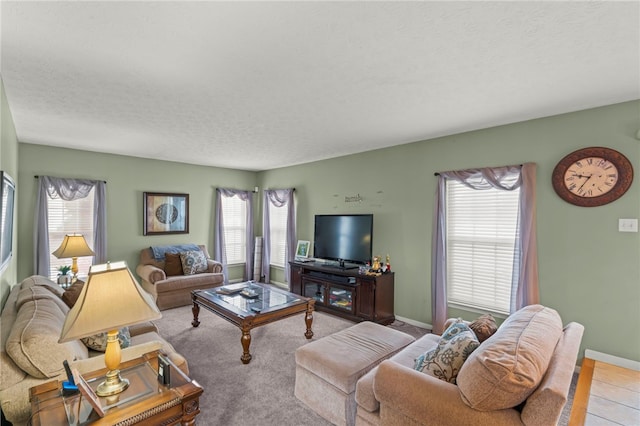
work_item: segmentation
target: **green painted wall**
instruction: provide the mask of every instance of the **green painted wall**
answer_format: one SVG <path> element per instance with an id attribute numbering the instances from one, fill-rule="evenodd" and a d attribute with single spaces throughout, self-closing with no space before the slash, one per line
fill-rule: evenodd
<path id="1" fill-rule="evenodd" d="M 198 166 L 180 163 L 155 160 L 19 143 L 19 174 L 23 196 L 20 200 L 20 211 L 27 212 L 20 218 L 18 230 L 21 242 L 19 253 L 19 277 L 23 278 L 33 273 L 33 226 L 37 179 L 34 175 L 45 175 L 97 179 L 107 181 L 107 232 L 108 258 L 112 261 L 125 260 L 134 273 L 138 262 L 140 250 L 146 246 L 179 243 L 190 243 L 205 244 L 213 257 L 213 251 L 215 188 L 222 187 L 251 190 L 255 187 L 256 173 L 228 169 Z M 143 236 L 143 192 L 189 193 L 190 203 L 189 234 Z"/>
<path id="2" fill-rule="evenodd" d="M 436 181 L 434 172 L 487 166 L 496 166 L 537 162 L 537 224 L 541 303 L 558 310 L 564 322 L 577 321 L 586 326 L 582 347 L 640 361 L 640 333 L 632 332 L 640 323 L 640 233 L 618 233 L 618 218 L 640 218 L 640 142 L 634 137 L 640 126 L 640 102 L 636 101 L 425 141 L 350 156 L 259 173 L 259 188 L 295 187 L 298 205 L 298 239 L 313 240 L 313 215 L 331 213 L 374 213 L 374 253 L 382 255 L 390 254 L 395 277 L 395 315 L 431 324 L 431 301 L 430 292 L 432 215 Z M 556 163 L 568 153 L 586 146 L 608 146 L 625 154 L 635 167 L 636 179 L 625 196 L 611 204 L 593 208 L 580 208 L 562 201 L 551 187 L 551 174 Z M 451 310 L 450 315 L 473 319 L 477 314 Z M 362 196 L 362 202 L 345 203 L 345 197 Z"/>
<path id="3" fill-rule="evenodd" d="M 19 200 L 18 167 L 18 142 L 12 116 L 6 96 L 4 85 L 0 76 L 0 96 L 1 100 L 0 129 L 0 170 L 7 172 L 13 178 L 17 188 L 16 199 Z M 18 208 L 16 207 L 14 219 L 13 246 L 14 254 L 8 265 L 0 274 L 0 307 L 4 306 L 7 297 L 10 289 L 17 281 L 17 246 L 18 242 L 17 229 Z"/>
<path id="4" fill-rule="evenodd" d="M 437 171 L 532 162 L 538 163 L 538 242 L 541 295 L 541 303 L 559 310 L 564 322 L 577 321 L 586 326 L 582 347 L 640 361 L 640 334 L 631 331 L 640 323 L 640 233 L 618 233 L 618 218 L 640 218 L 640 142 L 633 137 L 640 127 L 640 102 L 637 101 L 430 140 L 344 157 L 258 173 L 246 172 L 24 144 L 19 144 L 20 211 L 24 212 L 19 221 L 18 278 L 31 274 L 35 175 L 52 175 L 103 179 L 108 181 L 108 257 L 136 265 L 139 250 L 148 245 L 190 241 L 204 243 L 211 247 L 213 239 L 213 206 L 215 186 L 225 186 L 244 189 L 295 187 L 298 207 L 298 239 L 312 240 L 313 215 L 323 213 L 374 213 L 374 252 L 381 255 L 389 254 L 396 277 L 395 308 L 398 316 L 425 323 L 431 323 L 430 289 L 431 223 Z M 579 148 L 600 145 L 617 149 L 630 159 L 636 171 L 636 178 L 628 193 L 615 203 L 595 208 L 580 208 L 565 203 L 552 190 L 550 178 L 554 166 L 563 156 Z M 188 192 L 191 198 L 191 233 L 187 235 L 143 237 L 142 232 L 142 195 L 143 191 Z M 475 314 L 452 310 L 451 315 L 473 318 Z M 362 202 L 347 203 L 344 198 L 360 195 Z M 257 197 L 256 217 L 261 218 L 260 201 Z M 261 233 L 259 219 L 255 229 Z M 274 279 L 284 279 L 276 273 Z"/>

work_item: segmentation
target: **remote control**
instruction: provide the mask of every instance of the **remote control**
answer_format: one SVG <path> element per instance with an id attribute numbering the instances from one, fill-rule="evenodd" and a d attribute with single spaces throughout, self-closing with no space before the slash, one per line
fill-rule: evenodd
<path id="1" fill-rule="evenodd" d="M 170 385 L 171 381 L 170 376 L 170 365 L 168 359 L 163 355 L 158 354 L 158 372 L 157 376 L 158 382 L 164 385 Z"/>
<path id="2" fill-rule="evenodd" d="M 250 309 L 254 312 L 258 313 L 261 312 L 261 308 L 254 306 L 253 305 Z"/>

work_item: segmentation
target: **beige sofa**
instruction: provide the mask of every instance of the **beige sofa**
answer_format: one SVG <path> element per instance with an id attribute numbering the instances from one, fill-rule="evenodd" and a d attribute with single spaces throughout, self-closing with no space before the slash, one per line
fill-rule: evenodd
<path id="1" fill-rule="evenodd" d="M 12 288 L 0 317 L 0 404 L 6 419 L 16 426 L 28 423 L 31 412 L 29 398 L 29 388 L 51 380 L 67 380 L 62 361 L 67 360 L 82 373 L 105 367 L 103 353 L 90 350 L 79 340 L 65 343 L 57 343 L 69 308 L 62 299 L 64 289 L 43 276 L 30 276 Z M 131 338 L 130 346 L 122 350 L 122 361 L 129 360 L 156 349 L 162 349 L 182 371 L 188 374 L 188 366 L 186 361 L 170 344 L 160 337 L 155 326 L 151 322 L 130 327 Z"/>
<path id="2" fill-rule="evenodd" d="M 140 262 L 136 269 L 136 273 L 140 276 L 143 288 L 153 296 L 159 309 L 163 310 L 191 304 L 191 290 L 211 288 L 221 286 L 224 281 L 221 263 L 211 259 L 205 245 L 199 245 L 207 260 L 208 272 L 189 275 L 182 275 L 168 276 L 165 270 L 165 261 L 155 259 L 151 248 L 144 248 L 140 254 Z"/>
<path id="3" fill-rule="evenodd" d="M 563 328 L 559 315 L 552 309 L 533 304 L 509 316 L 495 334 L 485 341 L 467 358 L 459 372 L 456 385 L 413 369 L 415 358 L 438 345 L 439 336 L 427 334 L 369 372 L 358 381 L 356 388 L 357 416 L 355 425 L 470 425 L 512 426 L 517 425 L 556 425 L 566 401 L 584 328 L 581 324 L 573 322 Z"/>

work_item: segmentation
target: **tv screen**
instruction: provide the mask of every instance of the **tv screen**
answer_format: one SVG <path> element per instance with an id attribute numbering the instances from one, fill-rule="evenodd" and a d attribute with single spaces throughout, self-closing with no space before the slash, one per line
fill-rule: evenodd
<path id="1" fill-rule="evenodd" d="M 344 215 L 315 215 L 314 242 L 314 258 L 325 259 L 339 261 L 342 267 L 344 262 L 363 264 L 371 261 L 372 253 L 373 214 L 346 214 Z"/>

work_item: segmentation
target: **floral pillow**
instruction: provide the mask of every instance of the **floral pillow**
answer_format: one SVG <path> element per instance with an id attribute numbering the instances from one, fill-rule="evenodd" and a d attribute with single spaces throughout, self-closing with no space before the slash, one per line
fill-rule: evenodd
<path id="1" fill-rule="evenodd" d="M 467 358 L 479 345 L 478 339 L 474 333 L 467 325 L 461 321 L 453 324 L 444 332 L 439 341 L 437 347 L 419 356 L 415 361 L 414 369 L 433 376 L 450 383 L 456 384 L 456 378 L 464 362 Z"/>
<path id="2" fill-rule="evenodd" d="M 199 251 L 188 251 L 180 253 L 181 262 L 184 275 L 191 275 L 206 272 L 208 268 L 207 260 L 203 252 L 198 250 Z"/>
<path id="3" fill-rule="evenodd" d="M 83 338 L 80 340 L 89 348 L 101 352 L 105 352 L 107 344 L 107 332 L 99 333 L 98 334 Z M 124 327 L 119 330 L 118 338 L 120 343 L 120 347 L 123 348 L 130 346 L 130 340 L 131 340 L 129 328 L 128 327 Z"/>

